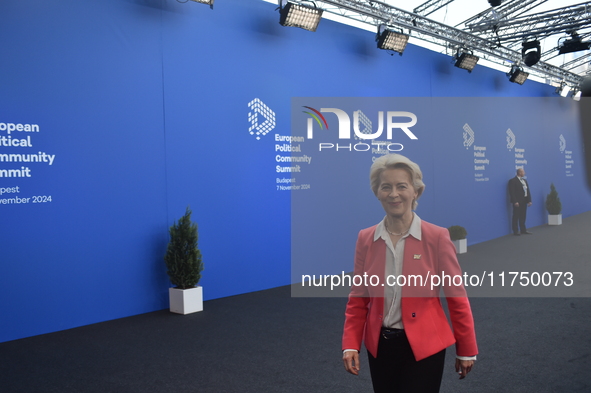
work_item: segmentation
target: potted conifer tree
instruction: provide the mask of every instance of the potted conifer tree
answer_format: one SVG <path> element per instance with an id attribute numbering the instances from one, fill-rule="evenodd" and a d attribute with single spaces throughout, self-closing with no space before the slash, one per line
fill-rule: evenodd
<path id="1" fill-rule="evenodd" d="M 187 314 L 203 310 L 203 291 L 202 287 L 197 285 L 201 277 L 201 272 L 203 268 L 202 257 L 201 253 L 198 247 L 198 238 L 197 225 L 191 221 L 191 216 L 192 212 L 188 206 L 185 214 L 169 228 L 170 239 L 164 259 L 167 269 L 167 273 L 171 282 L 174 287 L 169 288 L 170 311 L 176 313 Z"/>
<path id="2" fill-rule="evenodd" d="M 448 228 L 449 234 L 450 232 L 450 237 L 455 246 L 457 254 L 466 253 L 467 251 L 467 231 L 463 226 L 455 225 Z"/>
<path id="3" fill-rule="evenodd" d="M 548 214 L 548 225 L 562 225 L 562 216 L 561 212 L 562 208 L 561 202 L 556 189 L 552 182 L 550 188 L 550 192 L 546 198 L 546 207 Z"/>

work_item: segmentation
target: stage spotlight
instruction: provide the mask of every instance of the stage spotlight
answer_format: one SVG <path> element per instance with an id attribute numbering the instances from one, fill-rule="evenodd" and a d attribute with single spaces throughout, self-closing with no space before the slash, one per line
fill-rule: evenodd
<path id="1" fill-rule="evenodd" d="M 569 92 L 570 92 L 570 87 L 565 84 L 567 83 L 562 82 L 556 89 L 556 93 L 561 96 L 563 97 L 567 97 Z"/>
<path id="2" fill-rule="evenodd" d="M 556 89 L 556 94 L 557 94 L 562 97 L 566 97 L 570 91 L 570 88 L 566 83 L 562 82 Z"/>
<path id="3" fill-rule="evenodd" d="M 280 2 L 280 24 L 283 26 L 290 26 L 297 27 L 314 32 L 315 32 L 321 19 L 323 10 L 316 7 L 316 5 L 312 1 L 313 7 L 291 2 L 287 2 L 286 6 L 282 6 L 282 2 Z"/>
<path id="4" fill-rule="evenodd" d="M 397 32 L 383 25 L 378 26 L 378 32 L 376 38 L 378 48 L 386 50 L 390 50 L 398 52 L 401 56 L 405 49 L 409 39 L 409 35 L 405 34 L 401 32 Z"/>
<path id="5" fill-rule="evenodd" d="M 213 6 L 214 0 L 191 0 L 198 3 L 200 3 L 210 5 L 210 8 L 213 9 Z M 180 1 L 182 0 L 177 0 L 178 2 L 183 3 L 187 3 L 188 1 L 189 0 Z"/>
<path id="6" fill-rule="evenodd" d="M 591 42 L 582 42 L 580 37 L 576 32 L 571 34 L 572 39 L 565 39 L 559 47 L 559 54 L 563 54 L 586 50 L 590 49 L 591 45 Z"/>
<path id="7" fill-rule="evenodd" d="M 465 51 L 459 50 L 455 57 L 456 60 L 454 65 L 459 68 L 464 69 L 471 73 L 478 61 L 479 57 Z"/>
<path id="8" fill-rule="evenodd" d="M 529 75 L 529 73 L 525 72 L 518 66 L 514 65 L 508 74 L 510 82 L 517 83 L 521 85 L 526 81 Z"/>
<path id="9" fill-rule="evenodd" d="M 522 43 L 522 58 L 525 64 L 530 67 L 536 64 L 540 60 L 541 56 L 541 49 L 540 42 L 537 40 L 527 42 Z"/>
<path id="10" fill-rule="evenodd" d="M 207 4 L 211 6 L 212 9 L 213 7 L 214 0 L 191 0 L 198 3 L 200 3 Z"/>
<path id="11" fill-rule="evenodd" d="M 572 99 L 576 101 L 580 101 L 580 100 L 582 96 L 582 92 L 580 90 L 574 89 L 573 88 L 572 95 Z"/>
<path id="12" fill-rule="evenodd" d="M 501 5 L 502 1 L 503 0 L 488 0 L 488 1 L 491 6 L 491 7 L 495 7 Z"/>

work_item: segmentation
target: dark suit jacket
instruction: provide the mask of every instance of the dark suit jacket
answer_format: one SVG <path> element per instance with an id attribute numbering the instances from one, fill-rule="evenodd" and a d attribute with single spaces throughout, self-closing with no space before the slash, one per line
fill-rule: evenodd
<path id="1" fill-rule="evenodd" d="M 531 194 L 529 186 L 527 180 L 523 179 L 525 182 L 527 189 L 527 196 L 526 198 L 522 183 L 517 176 L 516 176 L 509 180 L 508 184 L 508 188 L 511 202 L 511 204 L 520 203 L 531 203 Z"/>

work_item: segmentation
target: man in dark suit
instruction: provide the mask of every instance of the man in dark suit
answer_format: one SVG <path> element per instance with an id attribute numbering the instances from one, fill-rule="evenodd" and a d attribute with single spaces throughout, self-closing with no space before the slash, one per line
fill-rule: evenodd
<path id="1" fill-rule="evenodd" d="M 525 172 L 523 168 L 519 168 L 516 172 L 516 176 L 508 181 L 508 187 L 511 203 L 513 207 L 512 226 L 513 234 L 517 236 L 521 234 L 530 234 L 532 233 L 527 231 L 525 223 L 526 219 L 527 207 L 532 205 L 530 189 L 527 180 L 524 178 Z"/>

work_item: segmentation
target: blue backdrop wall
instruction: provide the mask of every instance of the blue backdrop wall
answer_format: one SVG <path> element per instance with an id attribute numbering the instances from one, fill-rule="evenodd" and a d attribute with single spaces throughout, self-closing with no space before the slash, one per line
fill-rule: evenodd
<path id="1" fill-rule="evenodd" d="M 201 4 L 171 0 L 101 0 L 78 1 L 4 0 L 0 5 L 0 157 L 0 316 L 0 342 L 166 308 L 168 282 L 162 260 L 170 226 L 190 204 L 199 227 L 205 267 L 202 282 L 206 300 L 290 284 L 291 194 L 276 180 L 287 177 L 277 172 L 278 156 L 289 156 L 280 138 L 291 135 L 292 97 L 551 97 L 555 89 L 529 81 L 522 86 L 509 83 L 504 74 L 478 66 L 471 74 L 453 67 L 450 58 L 410 45 L 401 58 L 376 49 L 372 33 L 324 20 L 316 33 L 279 26 L 275 5 L 256 0 L 219 0 L 213 10 Z M 489 167 L 487 184 L 478 188 L 467 163 L 473 158 L 462 143 L 463 125 L 469 123 L 477 136 L 476 145 L 493 145 L 510 128 L 516 133 L 517 147 L 526 149 L 528 174 L 537 198 L 537 211 L 529 216 L 530 225 L 543 225 L 542 198 L 552 180 L 562 194 L 566 216 L 590 210 L 591 202 L 584 185 L 576 108 L 572 102 L 547 99 L 543 115 L 519 116 L 495 100 L 489 109 L 478 101 L 478 114 L 469 108 L 459 112 L 452 99 L 444 101 L 462 115 L 457 124 L 424 134 L 404 151 L 421 163 L 431 183 L 418 211 L 425 219 L 446 226 L 460 222 L 473 233 L 472 243 L 503 235 L 508 229 L 508 207 L 503 202 L 503 185 L 514 172 L 514 150 L 497 148 L 491 155 L 506 164 Z M 314 205 L 324 200 L 362 205 L 371 200 L 365 176 L 371 160 L 350 169 L 352 193 L 340 201 L 329 186 L 320 194 L 298 194 Z M 357 232 L 361 218 L 370 225 L 380 218 L 378 210 L 348 210 L 352 220 L 343 220 L 348 234 Z M 564 170 L 565 153 L 557 147 L 562 134 L 574 159 L 570 175 Z M 458 208 L 454 194 L 469 195 L 470 209 Z M 495 130 L 486 129 L 488 118 L 496 118 Z M 506 123 L 500 122 L 498 113 L 510 113 Z M 458 180 L 462 170 L 469 180 Z"/>

